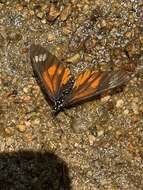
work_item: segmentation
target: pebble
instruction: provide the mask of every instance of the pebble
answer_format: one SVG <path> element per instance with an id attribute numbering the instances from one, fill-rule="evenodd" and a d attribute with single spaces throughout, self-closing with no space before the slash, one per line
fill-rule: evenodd
<path id="1" fill-rule="evenodd" d="M 28 93 L 29 89 L 30 88 L 24 87 L 23 90 L 24 93 Z"/>
<path id="2" fill-rule="evenodd" d="M 129 113 L 129 110 L 126 109 L 126 111 L 125 109 L 123 113 L 126 115 L 130 114 Z"/>
<path id="3" fill-rule="evenodd" d="M 132 108 L 134 113 L 138 115 L 139 114 L 138 105 L 137 103 L 133 102 L 132 101 L 131 106 Z"/>
<path id="4" fill-rule="evenodd" d="M 72 63 L 76 63 L 80 61 L 80 54 L 78 53 L 76 54 L 75 54 L 67 59 L 66 62 Z"/>
<path id="5" fill-rule="evenodd" d="M 41 19 L 43 18 L 44 14 L 43 12 L 38 12 L 36 16 Z"/>
<path id="6" fill-rule="evenodd" d="M 28 52 L 28 48 L 23 48 L 20 50 L 21 54 L 27 54 Z"/>
<path id="7" fill-rule="evenodd" d="M 55 34 L 51 33 L 48 33 L 47 36 L 48 41 L 51 42 L 55 40 L 56 39 Z"/>
<path id="8" fill-rule="evenodd" d="M 16 8 L 18 11 L 22 11 L 24 7 L 20 4 L 18 4 L 17 3 Z"/>
<path id="9" fill-rule="evenodd" d="M 64 8 L 60 15 L 60 20 L 63 21 L 67 20 L 67 19 L 71 13 L 72 10 L 71 5 L 70 3 L 69 5 Z"/>
<path id="10" fill-rule="evenodd" d="M 93 145 L 96 139 L 94 135 L 89 135 L 88 137 L 90 145 Z"/>
<path id="11" fill-rule="evenodd" d="M 18 124 L 16 127 L 20 133 L 21 131 L 22 133 L 26 131 L 26 125 L 22 124 Z"/>
<path id="12" fill-rule="evenodd" d="M 121 99 L 117 101 L 116 106 L 118 108 L 119 108 L 123 107 L 124 103 L 125 102 Z"/>
<path id="13" fill-rule="evenodd" d="M 7 127 L 6 129 L 5 127 L 5 132 L 8 136 L 12 136 L 14 131 L 13 128 L 9 127 Z"/>
<path id="14" fill-rule="evenodd" d="M 99 137 L 104 135 L 104 130 L 97 130 L 97 136 Z"/>
<path id="15" fill-rule="evenodd" d="M 42 19 L 41 22 L 41 23 L 46 24 L 47 22 L 47 20 L 46 19 Z"/>
<path id="16" fill-rule="evenodd" d="M 65 27 L 64 26 L 62 30 L 63 32 L 63 33 L 67 35 L 71 33 L 72 33 L 72 31 L 70 27 L 66 26 Z"/>
<path id="17" fill-rule="evenodd" d="M 51 22 L 55 21 L 56 18 L 60 15 L 60 11 L 56 8 L 54 4 L 51 4 L 48 15 L 47 16 L 47 20 Z"/>
<path id="18" fill-rule="evenodd" d="M 101 98 L 101 102 L 105 103 L 112 97 L 109 95 L 106 96 Z"/>
<path id="19" fill-rule="evenodd" d="M 133 123 L 136 123 L 140 121 L 140 116 L 138 115 L 134 115 L 132 118 Z"/>

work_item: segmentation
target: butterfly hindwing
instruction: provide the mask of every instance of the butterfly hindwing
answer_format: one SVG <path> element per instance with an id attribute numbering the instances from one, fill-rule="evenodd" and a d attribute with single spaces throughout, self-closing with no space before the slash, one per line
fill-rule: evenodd
<path id="1" fill-rule="evenodd" d="M 96 72 L 92 70 L 89 69 L 79 75 L 75 82 L 73 86 L 72 93 L 67 99 L 67 103 L 68 105 L 72 105 L 77 104 L 85 100 L 96 97 L 97 96 L 106 91 L 121 85 L 126 82 L 129 78 L 126 72 L 122 71 L 114 71 L 100 72 Z"/>
<path id="2" fill-rule="evenodd" d="M 55 57 L 57 56 L 52 55 L 48 50 L 44 48 L 39 45 L 32 45 L 30 48 L 30 56 L 32 64 L 33 69 L 35 74 L 36 74 L 40 81 L 43 84 L 45 91 L 46 89 L 46 93 L 52 101 L 56 101 L 55 100 L 59 95 L 60 92 L 64 85 L 69 81 L 70 77 L 70 71 L 69 69 L 64 67 L 64 65 Z"/>

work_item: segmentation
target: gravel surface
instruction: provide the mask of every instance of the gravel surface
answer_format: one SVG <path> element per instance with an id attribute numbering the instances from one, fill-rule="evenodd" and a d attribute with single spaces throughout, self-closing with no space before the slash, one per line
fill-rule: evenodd
<path id="1" fill-rule="evenodd" d="M 119 190 L 143 190 L 143 55 L 143 5 L 142 0 L 130 0 L 126 1 L 118 0 L 113 0 L 109 1 L 103 0 L 59 0 L 43 1 L 25 0 L 21 1 L 1 0 L 0 3 L 0 190 L 23 190 L 32 189 L 41 190 L 45 189 L 54 190 L 102 190 L 106 189 Z M 33 73 L 29 58 L 29 48 L 32 43 L 38 43 L 46 47 L 61 60 L 67 63 L 74 75 L 89 67 L 93 66 L 97 69 L 108 70 L 117 70 L 121 68 L 137 74 L 128 82 L 124 88 L 110 95 L 103 96 L 99 99 L 88 102 L 60 113 L 56 118 L 52 117 L 51 109 L 44 97 L 37 83 Z"/>

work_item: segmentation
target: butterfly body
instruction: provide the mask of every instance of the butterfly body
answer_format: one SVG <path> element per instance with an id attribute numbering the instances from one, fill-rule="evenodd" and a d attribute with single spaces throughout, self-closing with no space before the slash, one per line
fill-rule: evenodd
<path id="1" fill-rule="evenodd" d="M 68 107 L 73 106 L 82 102 L 96 97 L 106 91 L 114 88 L 120 86 L 130 79 L 127 73 L 121 70 L 119 71 L 109 71 L 99 72 L 92 69 L 88 69 L 84 71 L 75 79 L 71 74 L 69 68 L 65 67 L 63 63 L 55 56 L 51 54 L 48 50 L 43 47 L 39 45 L 32 45 L 30 48 L 30 57 L 34 73 L 35 73 L 39 80 L 42 85 L 42 88 L 46 94 L 46 95 L 50 100 L 52 104 L 54 112 L 57 113 Z"/>
<path id="2" fill-rule="evenodd" d="M 53 109 L 55 112 L 56 113 L 57 113 L 63 110 L 64 108 L 65 106 L 66 108 L 66 101 L 67 97 L 71 94 L 73 85 L 74 85 L 74 79 L 71 78 L 68 82 L 69 83 L 65 85 L 58 96 L 55 98 L 54 102 Z"/>

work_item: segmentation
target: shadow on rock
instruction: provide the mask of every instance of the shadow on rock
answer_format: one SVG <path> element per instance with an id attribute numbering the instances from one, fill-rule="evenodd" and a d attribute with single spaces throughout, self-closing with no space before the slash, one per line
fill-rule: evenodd
<path id="1" fill-rule="evenodd" d="M 66 163 L 58 157 L 52 153 L 47 152 L 45 153 L 24 151 L 24 152 L 2 153 L 0 155 L 0 190 L 54 190 L 69 190 L 71 189 L 69 176 L 68 173 L 68 169 Z"/>

